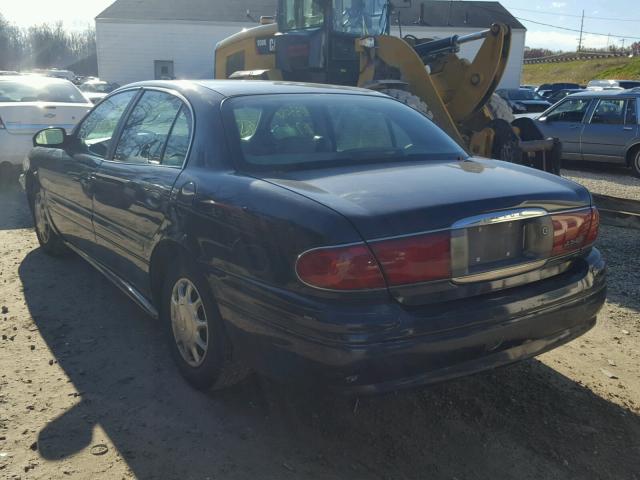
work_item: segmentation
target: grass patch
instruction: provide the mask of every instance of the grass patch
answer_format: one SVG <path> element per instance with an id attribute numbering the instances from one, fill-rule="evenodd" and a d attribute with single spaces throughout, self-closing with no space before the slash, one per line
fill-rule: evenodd
<path id="1" fill-rule="evenodd" d="M 615 57 L 617 58 L 582 60 L 560 63 L 553 63 L 524 65 L 522 79 L 522 84 L 537 84 L 557 82 L 570 82 L 584 85 L 592 79 L 623 79 L 640 80 L 640 58 Z"/>

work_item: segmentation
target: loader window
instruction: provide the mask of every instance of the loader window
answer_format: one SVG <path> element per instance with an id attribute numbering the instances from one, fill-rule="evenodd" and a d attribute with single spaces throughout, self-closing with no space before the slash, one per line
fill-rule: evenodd
<path id="1" fill-rule="evenodd" d="M 387 4 L 386 0 L 333 0 L 334 20 L 334 31 L 353 34 L 360 36 L 373 35 L 380 35 L 385 33 L 387 25 Z"/>
<path id="2" fill-rule="evenodd" d="M 256 95 L 232 98 L 223 103 L 222 111 L 230 146 L 240 168 L 265 170 L 299 169 L 346 165 L 356 163 L 449 160 L 466 158 L 467 154 L 449 137 L 426 117 L 409 107 L 389 98 L 366 95 L 336 94 L 282 94 L 278 95 Z"/>
<path id="3" fill-rule="evenodd" d="M 322 26 L 324 22 L 324 14 L 321 0 L 286 0 L 284 3 L 284 10 L 281 14 L 284 25 L 280 26 L 284 30 L 297 30 L 311 28 L 316 28 Z"/>

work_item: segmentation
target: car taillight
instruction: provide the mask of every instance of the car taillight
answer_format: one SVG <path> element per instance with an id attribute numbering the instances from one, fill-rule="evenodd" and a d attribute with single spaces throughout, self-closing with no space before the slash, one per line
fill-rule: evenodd
<path id="1" fill-rule="evenodd" d="M 296 263 L 296 272 L 301 281 L 313 287 L 334 290 L 360 290 L 382 288 L 386 287 L 385 281 L 375 258 L 367 246 L 363 244 L 348 246 L 323 248 L 308 251 L 300 255 Z"/>
<path id="2" fill-rule="evenodd" d="M 449 231 L 430 234 L 418 235 L 410 237 L 382 241 L 372 243 L 371 247 L 381 265 L 389 286 L 395 286 L 451 278 L 450 240 L 451 236 Z"/>
<path id="3" fill-rule="evenodd" d="M 551 256 L 556 256 L 571 253 L 593 244 L 597 238 L 599 225 L 599 213 L 595 207 L 571 212 L 552 215 L 551 218 L 553 225 L 553 245 Z"/>

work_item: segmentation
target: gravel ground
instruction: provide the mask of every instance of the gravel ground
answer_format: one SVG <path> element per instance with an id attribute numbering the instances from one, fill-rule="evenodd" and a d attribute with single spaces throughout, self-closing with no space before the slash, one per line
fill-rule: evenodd
<path id="1" fill-rule="evenodd" d="M 50 258 L 39 249 L 22 194 L 0 192 L 0 479 L 43 479 L 116 480 L 133 478 L 167 480 L 241 479 L 466 480 L 516 479 L 521 480 L 640 480 L 640 257 L 637 253 L 640 231 L 604 226 L 598 243 L 610 264 L 609 296 L 595 328 L 579 339 L 528 362 L 414 391 L 357 400 L 284 388 L 255 377 L 228 391 L 204 396 L 187 386 L 176 370 L 157 324 L 143 314 L 118 290 L 77 256 Z"/>
<path id="2" fill-rule="evenodd" d="M 593 193 L 640 201 L 640 178 L 633 176 L 630 169 L 616 167 L 592 166 L 587 169 L 582 164 L 578 170 L 575 166 L 571 164 L 571 168 L 564 168 L 561 172 L 562 176 L 585 186 Z"/>

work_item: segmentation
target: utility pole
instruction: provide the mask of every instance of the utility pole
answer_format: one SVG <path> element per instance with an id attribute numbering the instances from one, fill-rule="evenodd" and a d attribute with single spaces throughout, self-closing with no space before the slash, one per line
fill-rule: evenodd
<path id="1" fill-rule="evenodd" d="M 580 29 L 580 34 L 578 47 L 578 51 L 579 53 L 582 49 L 583 28 L 584 20 L 584 10 L 582 10 L 581 24 Z"/>

